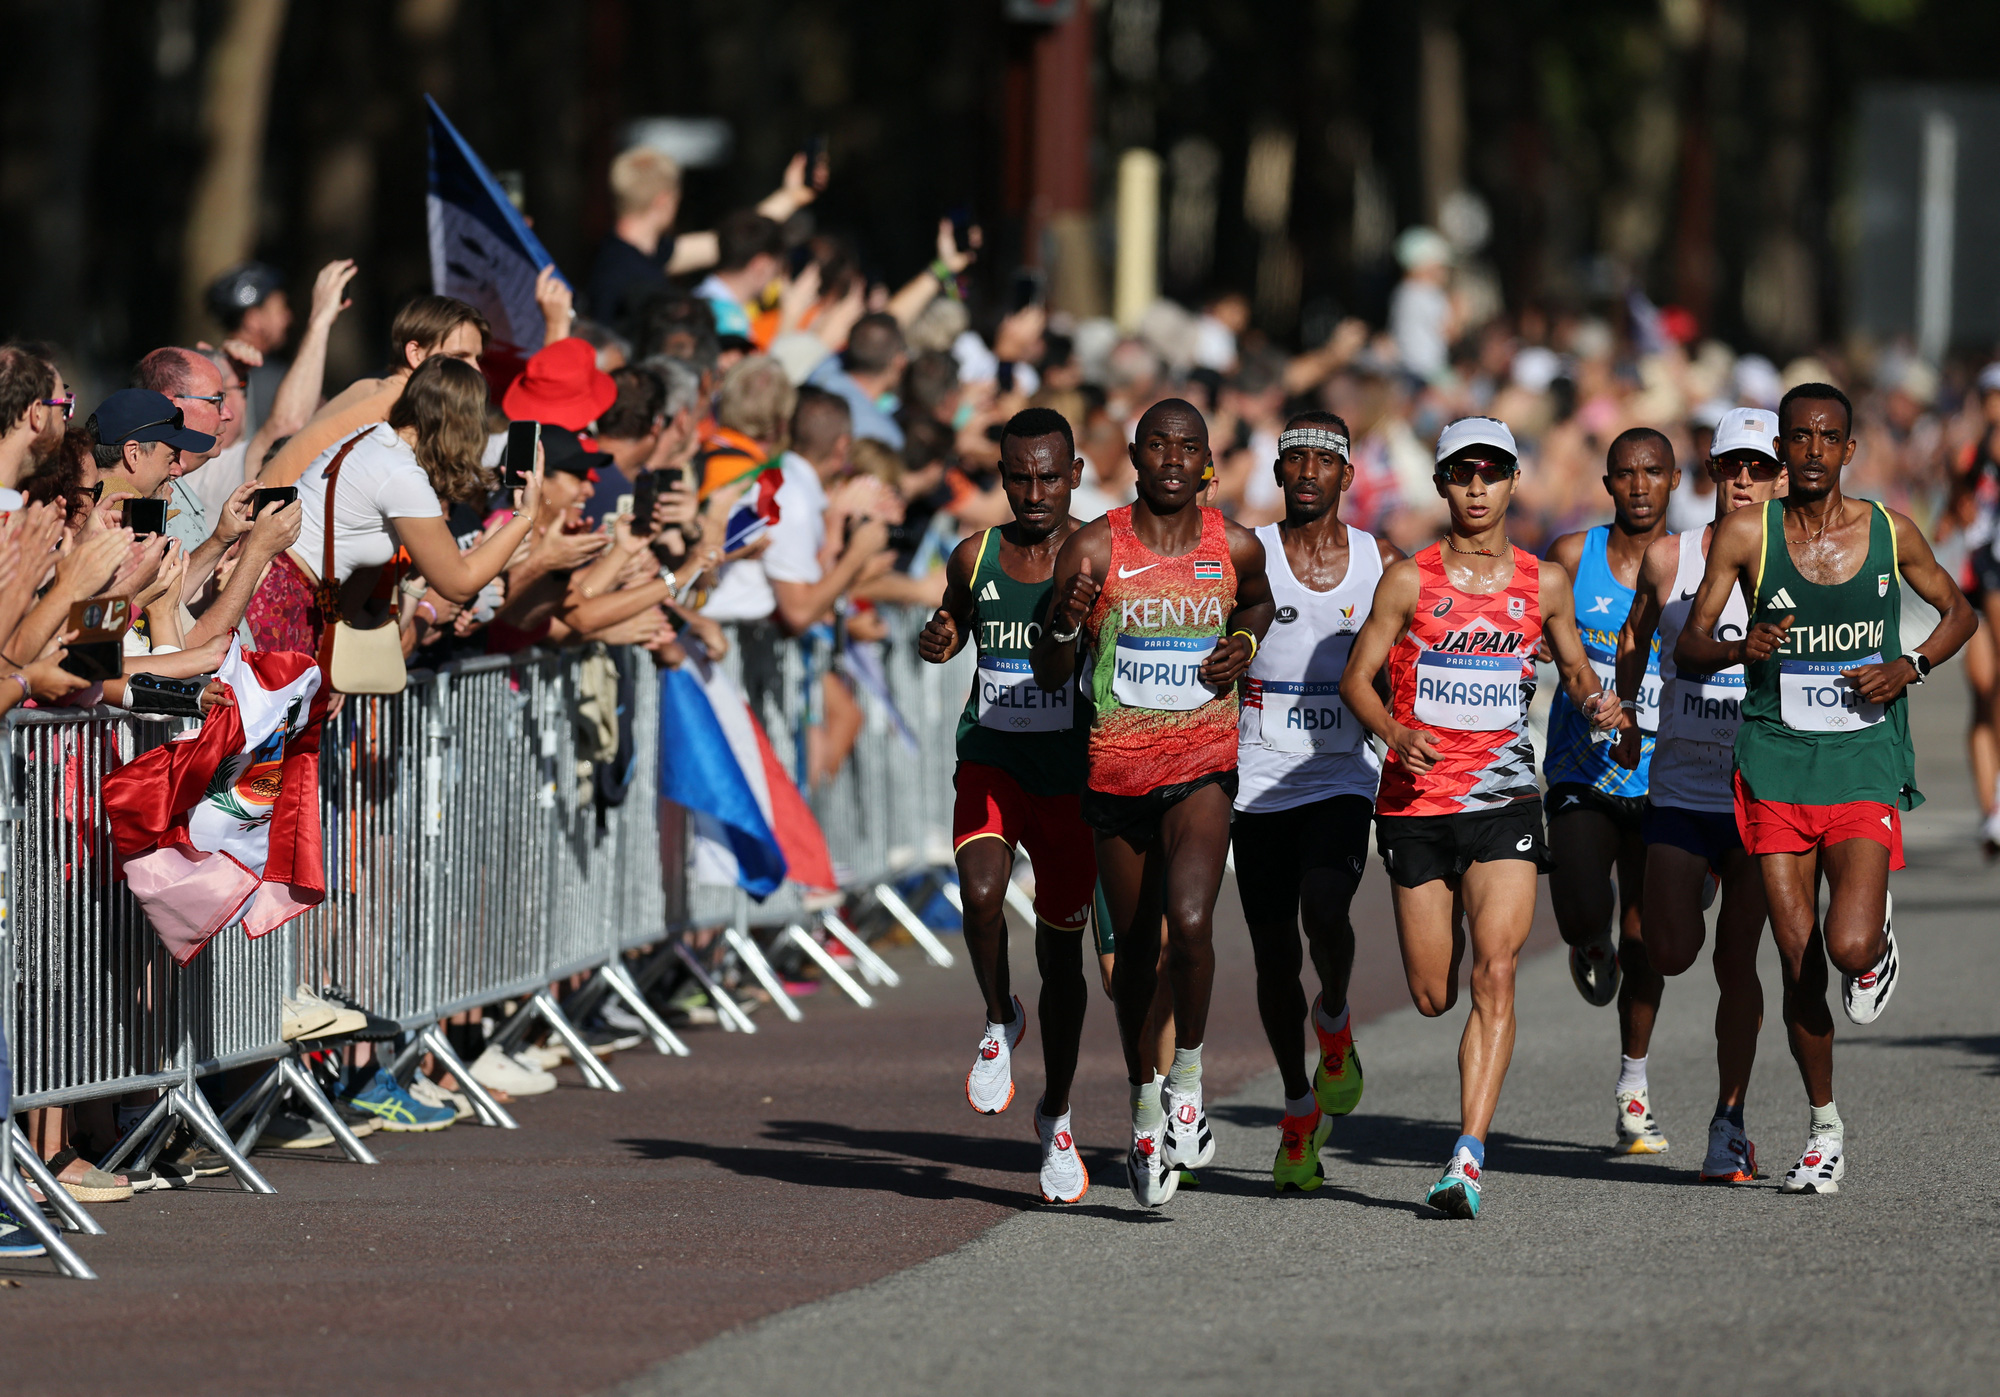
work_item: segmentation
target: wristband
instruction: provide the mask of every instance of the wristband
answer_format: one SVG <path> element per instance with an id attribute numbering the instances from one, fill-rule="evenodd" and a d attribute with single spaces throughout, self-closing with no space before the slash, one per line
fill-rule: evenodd
<path id="1" fill-rule="evenodd" d="M 427 613 L 432 624 L 437 624 L 438 616 L 435 606 L 426 600 L 420 600 L 415 608 L 418 612 Z"/>
<path id="2" fill-rule="evenodd" d="M 1229 633 L 1232 638 L 1237 635 L 1241 635 L 1250 640 L 1252 647 L 1252 661 L 1254 659 L 1259 647 L 1256 637 L 1250 631 L 1238 629 Z"/>
<path id="3" fill-rule="evenodd" d="M 1049 638 L 1057 644 L 1074 644 L 1082 633 L 1082 626 L 1080 622 L 1076 628 L 1066 633 L 1054 632 L 1049 632 Z"/>
<path id="4" fill-rule="evenodd" d="M 22 701 L 25 702 L 32 698 L 32 689 L 29 682 L 21 672 L 15 672 L 7 676 L 21 685 Z"/>
<path id="5" fill-rule="evenodd" d="M 931 264 L 930 271 L 939 282 L 941 291 L 955 300 L 959 294 L 957 276 L 943 260 L 939 259 Z"/>
<path id="6" fill-rule="evenodd" d="M 1636 700 L 1620 700 L 1620 706 L 1623 710 L 1636 713 L 1638 710 L 1638 705 Z"/>

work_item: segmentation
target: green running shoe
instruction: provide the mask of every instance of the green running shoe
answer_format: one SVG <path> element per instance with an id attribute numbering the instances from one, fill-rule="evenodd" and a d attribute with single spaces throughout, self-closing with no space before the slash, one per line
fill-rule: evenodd
<path id="1" fill-rule="evenodd" d="M 1318 1190 L 1326 1177 L 1318 1153 L 1331 1132 L 1332 1118 L 1316 1106 L 1311 1116 L 1285 1116 L 1281 1122 L 1281 1139 L 1272 1168 L 1274 1192 L 1283 1193 L 1288 1188 L 1307 1193 Z"/>
<path id="2" fill-rule="evenodd" d="M 1347 1115 L 1357 1108 L 1363 1093 L 1363 1072 L 1353 1040 L 1351 1020 L 1336 1033 L 1328 1033 L 1318 1025 L 1317 1002 L 1312 1017 L 1320 1054 L 1314 1075 L 1314 1094 L 1321 1110 L 1330 1115 Z"/>

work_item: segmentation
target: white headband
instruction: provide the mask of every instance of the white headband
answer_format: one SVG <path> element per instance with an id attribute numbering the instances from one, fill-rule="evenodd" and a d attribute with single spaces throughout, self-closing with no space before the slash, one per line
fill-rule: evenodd
<path id="1" fill-rule="evenodd" d="M 1285 430 L 1281 435 L 1278 442 L 1280 454 L 1297 447 L 1329 450 L 1337 454 L 1344 461 L 1348 460 L 1348 438 L 1329 429 L 1318 427 L 1299 427 Z"/>

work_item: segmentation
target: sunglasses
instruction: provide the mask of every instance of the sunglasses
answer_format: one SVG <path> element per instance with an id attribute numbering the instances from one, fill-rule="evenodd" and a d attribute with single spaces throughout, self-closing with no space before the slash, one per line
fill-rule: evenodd
<path id="1" fill-rule="evenodd" d="M 1734 480 L 1746 471 L 1752 480 L 1758 482 L 1768 482 L 1776 479 L 1784 469 L 1778 463 L 1752 457 L 1732 460 L 1727 458 L 1714 459 L 1711 464 L 1714 476 L 1719 480 Z"/>
<path id="2" fill-rule="evenodd" d="M 1437 477 L 1459 487 L 1469 486 L 1475 477 L 1488 485 L 1496 485 L 1510 479 L 1518 473 L 1518 466 L 1506 462 L 1472 459 L 1457 459 L 1439 465 L 1436 472 Z"/>
<path id="3" fill-rule="evenodd" d="M 69 421 L 73 416 L 76 400 L 74 394 L 63 398 L 51 398 L 39 400 L 40 405 L 61 408 L 64 421 Z"/>

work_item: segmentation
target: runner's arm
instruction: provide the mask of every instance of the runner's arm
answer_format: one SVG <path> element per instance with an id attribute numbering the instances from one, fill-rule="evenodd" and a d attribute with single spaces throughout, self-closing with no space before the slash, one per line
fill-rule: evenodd
<path id="1" fill-rule="evenodd" d="M 1045 691 L 1059 691 L 1075 676 L 1077 658 L 1087 638 L 1080 634 L 1110 565 L 1111 547 L 1108 526 L 1098 519 L 1075 532 L 1062 547 L 1056 562 L 1050 619 L 1031 651 L 1031 665 L 1036 684 Z M 1069 642 L 1057 642 L 1056 635 L 1077 632 Z"/>
<path id="2" fill-rule="evenodd" d="M 920 657 L 929 663 L 944 663 L 960 651 L 970 636 L 973 624 L 974 600 L 971 589 L 973 562 L 984 536 L 976 534 L 961 541 L 955 548 L 947 564 L 945 593 L 939 606 L 919 637 L 918 650 Z"/>
<path id="3" fill-rule="evenodd" d="M 1380 680 L 1390 652 L 1406 631 L 1414 614 L 1422 582 L 1414 563 L 1400 559 L 1386 570 L 1375 592 L 1369 616 L 1351 648 L 1340 686 L 1342 702 L 1373 736 L 1379 737 L 1414 774 L 1423 774 L 1435 764 L 1437 754 L 1431 733 L 1403 726 L 1391 713 Z"/>
<path id="4" fill-rule="evenodd" d="M 1971 638 L 1978 618 L 1969 601 L 1937 561 L 1921 530 L 1906 516 L 1889 510 L 1903 580 L 1941 615 L 1934 632 L 1914 652 L 1923 654 L 1933 667 L 1951 658 Z M 1919 676 L 1914 664 L 1901 656 L 1885 658 L 1885 662 L 1844 671 L 1857 693 L 1870 702 L 1887 703 L 1899 696 Z"/>
<path id="5" fill-rule="evenodd" d="M 1253 532 L 1232 523 L 1227 526 L 1230 552 L 1237 579 L 1236 605 L 1226 623 L 1224 638 L 1201 666 L 1201 679 L 1212 685 L 1232 684 L 1245 673 L 1276 612 L 1270 589 L 1263 545 Z"/>
<path id="6" fill-rule="evenodd" d="M 1674 662 L 1678 668 L 1709 675 L 1753 659 L 1764 659 L 1782 642 L 1789 616 L 1780 625 L 1758 620 L 1742 640 L 1727 642 L 1715 640 L 1712 633 L 1727 604 L 1731 590 L 1741 585 L 1746 598 L 1753 596 L 1756 578 L 1750 571 L 1763 545 L 1762 509 L 1738 509 L 1714 525 L 1703 578 L 1675 648 Z"/>
<path id="7" fill-rule="evenodd" d="M 1622 707 L 1637 702 L 1661 613 L 1661 600 L 1678 570 L 1678 538 L 1669 534 L 1650 545 L 1643 558 L 1633 604 L 1621 629 L 1615 667 L 1615 683 Z M 1619 765 L 1636 771 L 1642 752 L 1642 736 L 1636 725 L 1623 731 L 1613 755 Z"/>
<path id="8" fill-rule="evenodd" d="M 1543 636 L 1569 696 L 1580 712 L 1590 715 L 1594 727 L 1608 729 L 1628 724 L 1630 720 L 1614 701 L 1605 705 L 1600 684 L 1581 641 L 1574 616 L 1572 586 L 1567 572 L 1550 568 L 1540 574 L 1539 589 L 1543 621 Z"/>

